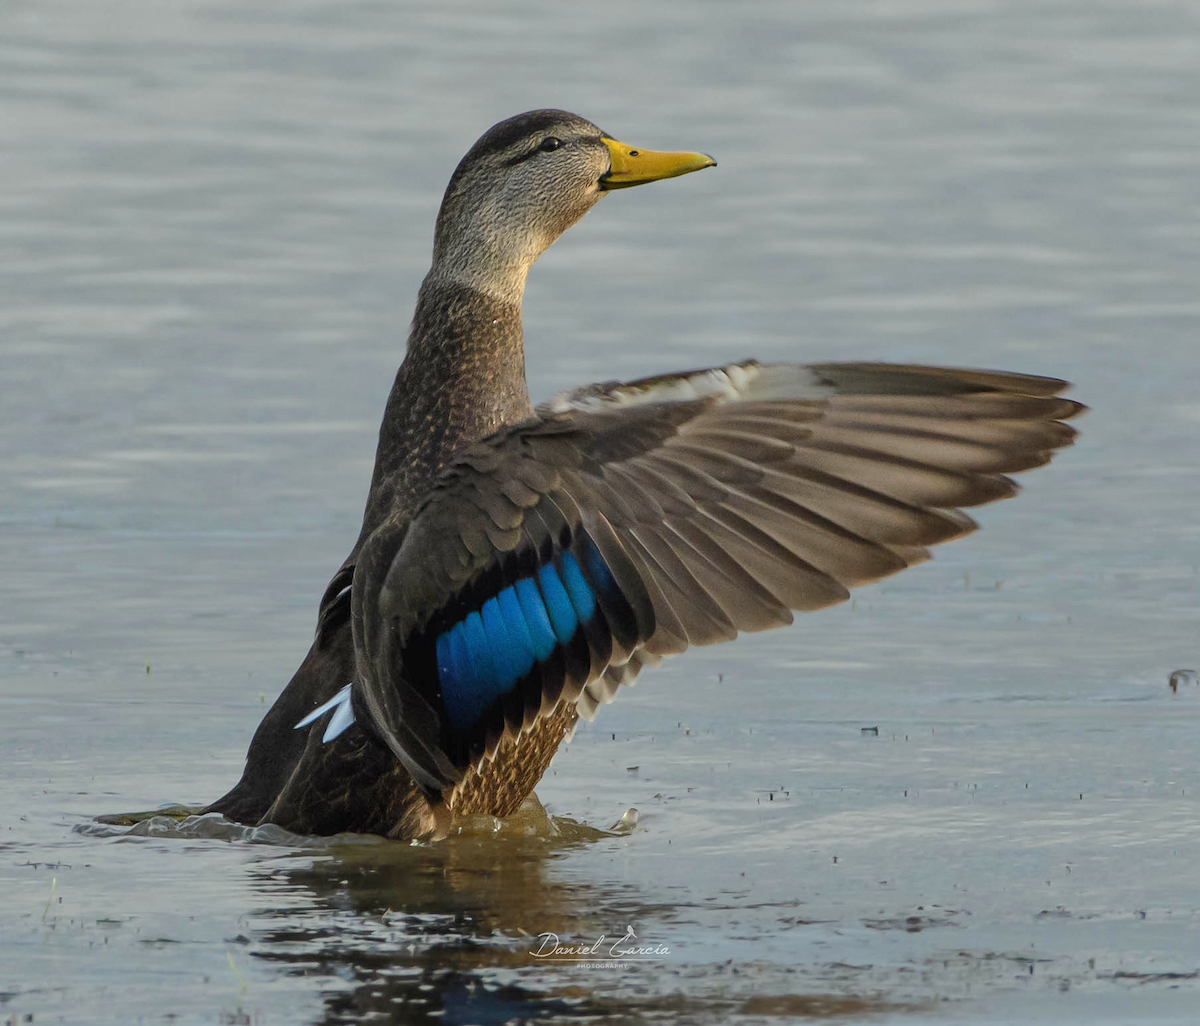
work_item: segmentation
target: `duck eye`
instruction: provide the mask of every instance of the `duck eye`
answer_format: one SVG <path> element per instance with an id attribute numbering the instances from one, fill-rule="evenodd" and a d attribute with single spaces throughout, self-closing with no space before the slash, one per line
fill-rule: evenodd
<path id="1" fill-rule="evenodd" d="M 545 152 L 549 152 L 560 148 L 562 144 L 561 140 L 555 137 L 546 137 L 540 144 L 539 149 Z"/>

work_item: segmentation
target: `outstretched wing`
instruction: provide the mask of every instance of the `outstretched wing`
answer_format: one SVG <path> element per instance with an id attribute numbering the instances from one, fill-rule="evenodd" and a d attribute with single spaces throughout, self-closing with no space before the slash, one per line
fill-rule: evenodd
<path id="1" fill-rule="evenodd" d="M 927 546 L 963 535 L 976 525 L 957 509 L 1011 496 L 1017 487 L 1004 475 L 1038 466 L 1075 434 L 1063 421 L 1082 406 L 1057 396 L 1065 381 L 989 372 L 871 364 L 761 365 L 751 362 L 693 373 L 603 385 L 565 394 L 539 408 L 537 417 L 472 447 L 449 469 L 409 524 L 381 526 L 364 547 L 354 583 L 354 624 L 359 673 L 355 704 L 421 785 L 434 792 L 457 781 L 465 768 L 492 753 L 501 736 L 518 734 L 567 701 L 588 717 L 644 664 L 674 652 L 791 622 L 793 610 L 813 610 L 844 600 L 852 586 L 873 581 L 928 558 Z"/>

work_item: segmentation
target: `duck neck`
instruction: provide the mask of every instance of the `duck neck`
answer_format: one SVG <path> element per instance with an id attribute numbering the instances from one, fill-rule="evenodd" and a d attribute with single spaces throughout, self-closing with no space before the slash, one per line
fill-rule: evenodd
<path id="1" fill-rule="evenodd" d="M 364 538 L 390 509 L 411 509 L 459 450 L 534 414 L 526 385 L 519 292 L 514 303 L 438 274 L 435 268 L 422 284 L 406 353 L 385 408 L 364 527 Z"/>
<path id="2" fill-rule="evenodd" d="M 433 261 L 434 268 L 426 282 L 435 276 L 443 284 L 455 283 L 463 288 L 489 296 L 501 302 L 514 305 L 519 311 L 530 267 L 550 243 L 535 238 L 532 232 L 517 225 L 506 226 L 503 232 L 497 232 L 487 217 L 476 220 L 454 222 L 453 230 L 445 229 L 440 222 L 435 238 Z"/>

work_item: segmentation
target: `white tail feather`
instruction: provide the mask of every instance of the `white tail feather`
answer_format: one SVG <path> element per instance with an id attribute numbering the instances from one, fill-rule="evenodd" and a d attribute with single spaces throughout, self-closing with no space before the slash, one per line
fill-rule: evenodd
<path id="1" fill-rule="evenodd" d="M 308 726 L 330 710 L 335 710 L 327 726 L 322 739 L 323 743 L 331 741 L 342 733 L 356 721 L 351 703 L 351 692 L 352 684 L 347 684 L 337 692 L 335 696 L 311 712 L 295 724 L 295 729 Z"/>

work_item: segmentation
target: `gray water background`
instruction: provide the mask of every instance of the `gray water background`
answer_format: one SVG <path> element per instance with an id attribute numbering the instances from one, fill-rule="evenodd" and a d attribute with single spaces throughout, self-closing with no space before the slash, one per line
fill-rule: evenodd
<path id="1" fill-rule="evenodd" d="M 10 0 L 0 7 L 0 1017 L 16 1022 L 471 1022 L 599 1016 L 708 1023 L 822 1017 L 914 1022 L 1194 1022 L 1200 1001 L 1200 687 L 1166 688 L 1169 671 L 1200 664 L 1200 295 L 1200 5 L 1193 2 L 606 3 L 209 2 Z M 143 836 L 95 827 L 97 814 L 214 799 L 236 780 L 252 729 L 308 648 L 319 592 L 356 537 L 382 404 L 396 369 L 443 184 L 467 145 L 496 119 L 547 104 L 578 111 L 634 145 L 711 151 L 718 169 L 609 198 L 538 263 L 526 299 L 527 366 L 535 398 L 577 383 L 754 357 L 786 360 L 877 359 L 1005 368 L 1067 377 L 1090 407 L 1078 446 L 1028 479 L 1021 498 L 981 512 L 982 531 L 926 564 L 782 631 L 672 659 L 578 734 L 538 789 L 551 811 L 605 827 L 634 805 L 642 821 L 632 836 L 569 843 L 497 838 L 422 848 L 381 844 L 341 847 L 200 825 Z M 583 944 L 626 928 L 671 954 L 620 972 L 540 964 L 527 953 L 543 930 Z"/>

